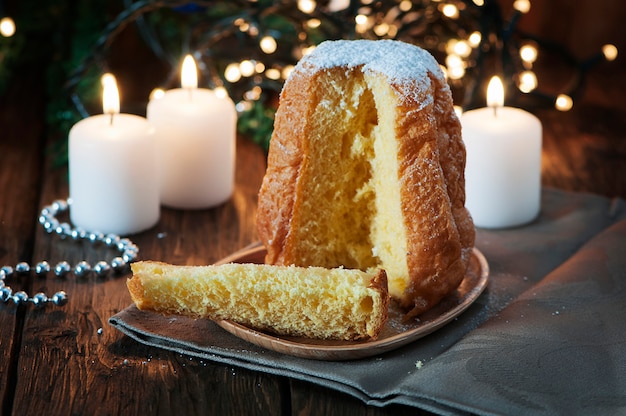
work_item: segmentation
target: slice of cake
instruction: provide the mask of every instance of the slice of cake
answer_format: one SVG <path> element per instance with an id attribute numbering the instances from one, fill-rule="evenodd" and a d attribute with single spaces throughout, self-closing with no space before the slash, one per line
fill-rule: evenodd
<path id="1" fill-rule="evenodd" d="M 278 266 L 251 264 L 232 264 L 204 266 L 176 266 L 158 262 L 145 261 L 132 264 L 133 277 L 126 282 L 132 298 L 139 310 L 149 310 L 166 314 L 174 314 L 218 320 L 225 319 L 258 329 L 269 330 L 277 334 L 326 339 L 353 340 L 357 339 L 376 338 L 385 324 L 388 314 L 388 297 L 386 273 L 381 270 L 368 272 L 338 268 Z"/>
<path id="2" fill-rule="evenodd" d="M 373 267 L 385 269 L 389 279 L 389 292 L 412 317 L 427 310 L 457 288 L 464 276 L 474 243 L 474 226 L 465 204 L 464 176 L 465 150 L 461 137 L 461 126 L 453 108 L 451 93 L 439 65 L 429 53 L 416 46 L 397 41 L 357 41 L 325 41 L 297 64 L 282 89 L 268 156 L 268 168 L 259 194 L 258 233 L 268 252 L 265 262 L 269 264 L 355 268 L 364 270 Z"/>

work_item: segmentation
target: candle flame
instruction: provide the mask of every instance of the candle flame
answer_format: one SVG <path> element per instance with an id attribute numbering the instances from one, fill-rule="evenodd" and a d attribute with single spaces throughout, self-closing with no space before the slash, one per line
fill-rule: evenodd
<path id="1" fill-rule="evenodd" d="M 493 76 L 488 84 L 487 93 L 487 106 L 495 108 L 504 106 L 504 88 L 503 84 L 501 80 L 498 76 Z"/>
<path id="2" fill-rule="evenodd" d="M 103 112 L 106 114 L 116 114 L 120 112 L 120 98 L 116 80 L 114 76 L 110 74 L 106 74 L 101 79 L 103 87 Z"/>
<path id="3" fill-rule="evenodd" d="M 197 67 L 195 61 L 191 55 L 186 55 L 183 61 L 181 73 L 181 87 L 186 88 L 192 89 L 197 88 L 198 82 Z"/>

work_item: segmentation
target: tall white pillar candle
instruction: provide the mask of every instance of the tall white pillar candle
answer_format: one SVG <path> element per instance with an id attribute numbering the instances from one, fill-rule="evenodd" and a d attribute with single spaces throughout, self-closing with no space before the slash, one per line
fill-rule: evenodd
<path id="1" fill-rule="evenodd" d="M 183 209 L 199 209 L 212 207 L 222 203 L 230 198 L 234 189 L 237 115 L 234 104 L 230 98 L 218 96 L 214 91 L 196 87 L 197 81 L 185 82 L 187 72 L 183 70 L 183 88 L 166 91 L 162 97 L 151 99 L 147 109 L 147 118 L 156 127 L 161 166 L 161 203 L 166 206 Z"/>
<path id="2" fill-rule="evenodd" d="M 132 234 L 148 229 L 155 225 L 159 218 L 160 212 L 157 155 L 154 129 L 145 118 L 128 114 L 116 114 L 119 109 L 119 98 L 115 84 L 114 97 L 109 94 L 111 84 L 105 84 L 105 114 L 89 117 L 80 121 L 73 126 L 69 134 L 69 182 L 71 206 L 70 218 L 74 226 L 90 231 L 123 235 Z M 108 99 L 117 99 L 117 103 L 106 103 Z"/>
<path id="3" fill-rule="evenodd" d="M 483 108 L 466 112 L 461 117 L 462 131 L 467 153 L 465 177 L 466 185 L 466 205 L 477 227 L 488 228 L 504 228 L 522 225 L 534 220 L 539 215 L 541 194 L 541 165 L 542 127 L 540 121 L 533 115 L 521 109 L 492 104 L 490 108 Z"/>

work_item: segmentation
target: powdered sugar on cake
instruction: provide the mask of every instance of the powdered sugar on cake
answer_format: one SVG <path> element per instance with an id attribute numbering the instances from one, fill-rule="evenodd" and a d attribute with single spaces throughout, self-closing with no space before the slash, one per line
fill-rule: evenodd
<path id="1" fill-rule="evenodd" d="M 400 41 L 388 40 L 337 40 L 335 41 L 326 41 L 317 46 L 314 51 L 301 59 L 295 67 L 294 74 L 301 72 L 308 73 L 340 66 L 350 69 L 361 65 L 363 72 L 372 71 L 386 75 L 392 84 L 401 84 L 408 81 L 417 82 L 427 88 L 428 78 L 434 76 L 443 80 L 444 76 L 437 62 L 429 52 L 417 46 Z"/>

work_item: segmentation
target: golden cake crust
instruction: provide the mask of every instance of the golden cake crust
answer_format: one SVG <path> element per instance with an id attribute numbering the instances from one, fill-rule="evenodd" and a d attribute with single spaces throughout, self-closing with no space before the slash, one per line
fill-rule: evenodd
<path id="1" fill-rule="evenodd" d="M 316 85 L 319 77 L 329 73 L 331 68 L 339 68 L 346 72 L 357 70 L 385 77 L 396 94 L 395 125 L 402 219 L 406 232 L 407 261 L 409 273 L 406 290 L 397 300 L 413 316 L 428 310 L 458 286 L 465 274 L 474 242 L 474 225 L 465 206 L 465 189 L 464 182 L 465 150 L 461 137 L 461 127 L 453 108 L 450 90 L 434 58 L 417 47 L 394 41 L 336 41 L 323 44 L 300 62 L 283 87 L 268 156 L 268 168 L 260 190 L 257 222 L 259 235 L 267 250 L 266 264 L 303 264 L 291 253 L 298 242 L 291 238 L 290 228 L 293 219 L 297 218 L 304 190 L 299 188 L 299 176 L 307 162 L 308 144 L 313 113 L 320 98 Z M 360 50 L 355 53 L 343 53 L 353 48 Z M 326 53 L 334 54 L 330 59 Z"/>

